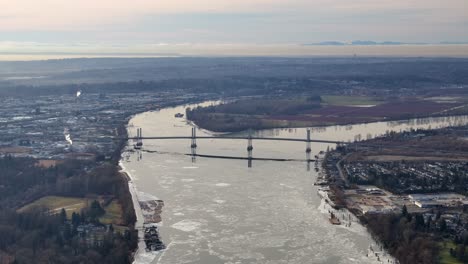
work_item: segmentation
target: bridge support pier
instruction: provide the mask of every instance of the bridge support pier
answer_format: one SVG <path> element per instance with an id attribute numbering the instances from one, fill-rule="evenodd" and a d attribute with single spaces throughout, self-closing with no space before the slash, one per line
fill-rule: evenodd
<path id="1" fill-rule="evenodd" d="M 195 163 L 196 161 L 196 154 L 197 154 L 196 152 L 196 148 L 191 148 L 191 151 L 192 163 Z"/>
<path id="2" fill-rule="evenodd" d="M 192 127 L 191 133 L 191 143 L 190 148 L 191 146 L 191 151 L 192 163 L 195 163 L 196 161 L 196 151 L 197 147 L 196 138 L 196 128 L 194 127 Z"/>

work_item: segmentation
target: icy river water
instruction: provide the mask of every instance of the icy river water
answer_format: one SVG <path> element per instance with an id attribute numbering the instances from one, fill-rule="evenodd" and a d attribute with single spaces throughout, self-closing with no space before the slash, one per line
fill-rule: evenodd
<path id="1" fill-rule="evenodd" d="M 198 157 L 195 162 L 185 154 L 190 153 L 190 140 L 145 140 L 142 153 L 132 152 L 124 153 L 123 165 L 132 178 L 131 188 L 140 200 L 156 197 L 164 201 L 161 221 L 159 228 L 162 239 L 167 248 L 159 253 L 145 252 L 144 243 L 140 241 L 140 248 L 136 255 L 135 263 L 199 263 L 203 264 L 224 263 L 381 263 L 368 253 L 370 246 L 376 247 L 367 230 L 356 222 L 350 227 L 330 225 L 328 207 L 318 193 L 318 187 L 313 185 L 318 173 L 313 169 L 307 171 L 305 162 L 295 161 L 282 162 L 274 161 L 253 161 L 252 168 L 248 168 L 246 160 L 234 160 L 203 158 Z M 388 131 L 400 131 L 415 128 L 435 128 L 468 124 L 468 116 L 428 118 L 403 121 L 381 122 L 348 126 L 335 126 L 312 128 L 312 139 L 344 141 L 354 140 L 357 135 L 366 138 L 384 134 Z M 128 129 L 130 135 L 136 136 L 136 128 L 142 128 L 144 136 L 191 136 L 191 125 L 182 118 L 174 118 L 174 113 L 184 113 L 187 105 L 138 114 L 130 120 Z M 257 141 L 253 140 L 253 157 L 305 159 L 305 142 Z M 197 154 L 235 156 L 247 156 L 247 140 L 227 140 L 199 139 Z M 274 129 L 255 132 L 252 136 L 306 138 L 306 128 L 291 129 Z M 312 143 L 312 155 L 335 145 Z M 206 131 L 198 130 L 197 136 L 213 135 Z"/>

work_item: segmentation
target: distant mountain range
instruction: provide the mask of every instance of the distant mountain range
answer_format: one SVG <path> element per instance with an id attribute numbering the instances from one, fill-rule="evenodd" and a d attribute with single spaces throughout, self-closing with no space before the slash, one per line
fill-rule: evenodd
<path id="1" fill-rule="evenodd" d="M 468 42 L 443 42 L 435 43 L 413 42 L 409 43 L 407 42 L 403 42 L 387 41 L 379 42 L 367 40 L 354 40 L 356 41 L 347 42 L 333 41 L 329 41 L 314 43 L 307 43 L 302 45 L 307 46 L 345 46 L 354 45 L 358 46 L 369 45 L 425 45 L 438 44 L 449 45 L 468 44 Z"/>

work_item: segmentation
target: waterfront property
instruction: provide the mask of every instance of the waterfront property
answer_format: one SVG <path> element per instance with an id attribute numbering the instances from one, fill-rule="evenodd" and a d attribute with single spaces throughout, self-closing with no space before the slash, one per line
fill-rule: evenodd
<path id="1" fill-rule="evenodd" d="M 454 193 L 437 193 L 435 194 L 413 194 L 409 195 L 409 197 L 413 203 L 417 206 L 421 208 L 433 208 L 442 207 L 451 208 L 449 207 L 455 208 L 464 207 L 468 206 L 468 200 L 466 196 Z"/>
<path id="2" fill-rule="evenodd" d="M 396 205 L 393 201 L 393 194 L 390 193 L 375 186 L 358 186 L 358 189 L 351 189 L 345 191 L 346 196 L 349 203 L 349 208 L 353 209 L 358 212 L 362 215 L 366 214 L 383 213 L 388 213 L 400 211 L 400 207 Z"/>

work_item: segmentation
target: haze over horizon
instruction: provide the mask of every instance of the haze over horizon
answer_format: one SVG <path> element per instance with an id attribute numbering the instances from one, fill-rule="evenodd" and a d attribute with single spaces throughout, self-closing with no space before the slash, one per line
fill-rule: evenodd
<path id="1" fill-rule="evenodd" d="M 134 1 L 124 0 L 118 2 L 107 0 L 95 1 L 87 0 L 79 1 L 45 0 L 41 1 L 19 0 L 12 1 L 0 0 L 0 42 L 40 44 L 80 45 L 84 43 L 92 45 L 122 45 L 199 43 L 206 44 L 289 44 L 312 43 L 327 41 L 345 41 L 360 40 L 439 43 L 440 42 L 468 42 L 468 35 L 466 29 L 468 25 L 467 4 L 466 0 L 406 0 L 384 1 L 362 0 L 349 1 L 345 0 L 296 0 L 292 1 L 274 0 L 210 0 L 188 1 L 181 0 L 163 1 L 139 0 Z"/>

